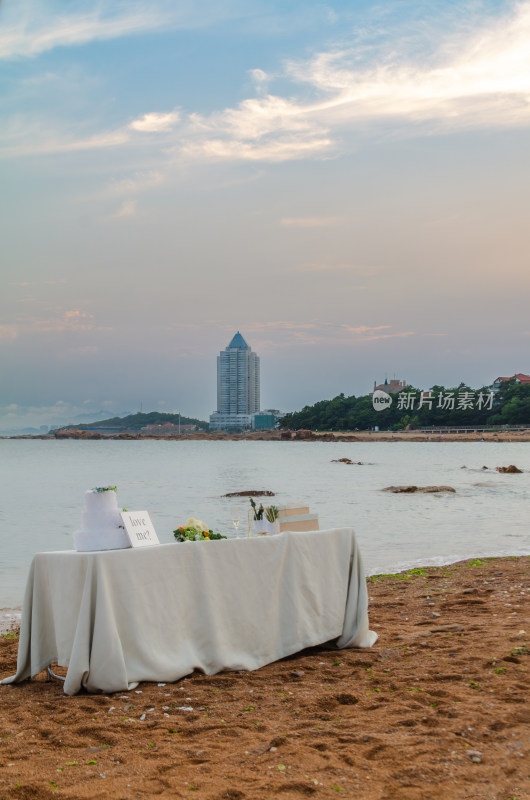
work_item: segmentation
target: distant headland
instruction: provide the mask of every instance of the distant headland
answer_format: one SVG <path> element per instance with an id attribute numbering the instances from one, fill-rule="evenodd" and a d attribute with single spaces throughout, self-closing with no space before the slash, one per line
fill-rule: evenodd
<path id="1" fill-rule="evenodd" d="M 433 386 L 426 392 L 400 382 L 396 388 L 386 382 L 383 388 L 375 386 L 372 393 L 358 397 L 341 394 L 329 400 L 323 400 L 294 412 L 267 416 L 269 424 L 263 427 L 253 424 L 246 429 L 233 426 L 226 430 L 197 418 L 184 416 L 179 413 L 143 412 L 82 424 L 70 424 L 47 432 L 13 435 L 2 438 L 151 439 L 230 439 L 316 441 L 392 441 L 467 440 L 528 441 L 530 434 L 530 383 L 515 378 L 500 379 L 491 386 L 473 389 L 462 383 L 456 387 Z"/>

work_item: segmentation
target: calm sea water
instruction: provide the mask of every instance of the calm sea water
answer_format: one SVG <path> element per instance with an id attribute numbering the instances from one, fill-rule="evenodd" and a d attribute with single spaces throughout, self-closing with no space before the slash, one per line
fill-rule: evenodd
<path id="1" fill-rule="evenodd" d="M 130 510 L 149 510 L 161 542 L 173 541 L 172 530 L 193 515 L 226 534 L 233 534 L 228 502 L 220 495 L 237 490 L 273 490 L 275 504 L 304 503 L 319 515 L 321 529 L 342 526 L 355 527 L 367 574 L 399 570 L 412 565 L 446 563 L 477 555 L 530 554 L 530 443 L 449 443 L 364 443 L 165 441 L 0 440 L 0 609 L 21 604 L 28 567 L 35 552 L 72 549 L 72 533 L 80 527 L 84 490 L 98 486 L 118 485 L 118 503 Z M 456 494 L 431 495 L 382 493 L 381 488 L 393 484 L 441 484 L 454 486 Z M 527 471 L 519 475 L 503 475 L 493 471 L 496 466 L 513 464 Z M 341 456 L 364 462 L 362 466 L 330 463 Z M 245 498 L 240 504 L 246 514 L 248 502 Z"/>

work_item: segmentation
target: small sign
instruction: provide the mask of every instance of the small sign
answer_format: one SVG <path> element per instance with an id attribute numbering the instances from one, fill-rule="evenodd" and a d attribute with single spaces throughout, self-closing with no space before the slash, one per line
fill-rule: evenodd
<path id="1" fill-rule="evenodd" d="M 121 516 L 132 547 L 140 547 L 156 545 L 160 543 L 152 523 L 148 511 L 128 511 L 126 512 L 121 512 Z"/>

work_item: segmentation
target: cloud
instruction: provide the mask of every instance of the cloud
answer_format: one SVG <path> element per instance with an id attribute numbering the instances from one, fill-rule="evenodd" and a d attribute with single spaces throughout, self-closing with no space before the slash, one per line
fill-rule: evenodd
<path id="1" fill-rule="evenodd" d="M 412 55 L 395 55 L 403 51 L 398 45 L 392 53 L 380 53 L 377 62 L 368 68 L 359 68 L 356 48 L 343 48 L 320 53 L 312 59 L 288 65 L 287 71 L 296 81 L 308 84 L 328 98 L 320 106 L 334 126 L 354 121 L 387 118 L 442 121 L 451 127 L 462 125 L 510 125 L 530 121 L 530 2 L 520 2 L 504 17 L 495 17 L 479 26 L 475 17 L 469 17 L 468 28 L 451 33 L 441 40 L 429 55 L 414 59 Z M 505 114 L 499 118 L 501 108 Z"/>
<path id="2" fill-rule="evenodd" d="M 514 128 L 530 124 L 530 0 L 525 0 L 488 17 L 479 17 L 474 5 L 447 12 L 442 21 L 421 17 L 405 30 L 389 20 L 386 32 L 357 29 L 349 37 L 303 60 L 288 61 L 273 75 L 257 67 L 250 72 L 258 96 L 248 97 L 236 105 L 206 113 L 197 110 L 149 111 L 116 129 L 78 138 L 35 130 L 29 133 L 26 123 L 13 131 L 5 155 L 58 153 L 119 147 L 138 147 L 145 136 L 144 147 L 158 147 L 160 159 L 177 163 L 256 161 L 278 163 L 300 159 L 328 159 L 356 149 L 361 137 L 377 127 L 380 136 L 392 130 L 401 136 L 466 129 Z M 61 44 L 73 44 L 172 26 L 200 25 L 199 15 L 185 10 L 177 13 L 171 4 L 162 2 L 144 9 L 138 5 L 108 4 L 104 1 L 88 15 L 80 4 L 75 15 L 53 13 L 50 21 L 23 15 L 0 33 L 0 53 L 34 54 Z M 264 88 L 278 78 L 289 88 L 276 94 Z M 205 16 L 208 25 L 217 18 L 214 3 Z"/>
<path id="3" fill-rule="evenodd" d="M 135 194 L 147 190 L 163 183 L 165 179 L 163 174 L 156 170 L 151 170 L 144 172 L 136 172 L 130 177 L 114 181 L 109 185 L 109 192 L 113 194 Z"/>
<path id="4" fill-rule="evenodd" d="M 93 314 L 76 309 L 66 310 L 61 316 L 53 318 L 41 319 L 35 318 L 28 320 L 29 324 L 26 328 L 37 330 L 41 332 L 61 332 L 88 331 L 92 330 L 96 327 Z"/>
<path id="5" fill-rule="evenodd" d="M 115 214 L 111 215 L 110 219 L 117 219 L 128 218 L 136 215 L 137 211 L 136 204 L 136 200 L 129 200 L 123 202 L 119 210 Z"/>
<path id="6" fill-rule="evenodd" d="M 256 68 L 249 71 L 252 78 L 255 83 L 259 86 L 265 83 L 270 79 L 268 74 L 261 69 Z"/>
<path id="7" fill-rule="evenodd" d="M 54 310 L 50 316 L 30 316 L 22 317 L 12 324 L 0 326 L 0 339 L 14 339 L 18 337 L 46 333 L 68 333 L 94 331 L 107 331 L 111 328 L 97 324 L 95 317 L 92 313 L 75 308 L 64 311 Z"/>
<path id="8" fill-rule="evenodd" d="M 403 122 L 416 133 L 418 123 L 432 123 L 440 129 L 452 130 L 464 127 L 511 127 L 530 123 L 530 1 L 517 4 L 506 16 L 487 19 L 481 26 L 472 16 L 467 29 L 455 28 L 441 40 L 439 33 L 436 45 L 431 42 L 432 33 L 425 33 L 423 52 L 417 53 L 417 44 L 406 40 L 381 43 L 344 43 L 303 61 L 286 63 L 283 75 L 297 86 L 288 98 L 270 93 L 246 99 L 236 106 L 206 115 L 194 112 L 182 117 L 174 154 L 186 160 L 238 161 L 247 160 L 278 162 L 303 158 L 328 158 L 352 148 L 351 131 L 356 137 L 374 123 L 399 124 L 403 135 Z M 271 77 L 257 67 L 251 73 L 259 91 Z M 281 223 L 314 226 L 313 220 Z"/>
<path id="9" fill-rule="evenodd" d="M 10 325 L 0 325 L 0 340 L 8 340 L 6 341 L 14 340 L 18 335 L 18 330 L 16 326 L 8 324 Z"/>
<path id="10" fill-rule="evenodd" d="M 152 0 L 148 3 L 128 2 L 121 0 L 100 0 L 87 10 L 87 3 L 79 1 L 68 4 L 71 10 L 66 11 L 62 2 L 56 4 L 47 0 L 36 3 L 31 0 L 18 0 L 14 3 L 3 5 L 3 23 L 0 29 L 0 59 L 31 58 L 59 47 L 76 47 L 95 41 L 105 41 L 144 33 L 180 29 L 195 29 L 212 25 L 221 20 L 239 16 L 237 6 L 232 10 L 229 2 L 221 7 L 219 3 L 211 2 L 201 3 L 200 10 L 190 3 L 176 3 L 166 0 Z"/>
<path id="11" fill-rule="evenodd" d="M 405 122 L 416 132 L 418 123 L 433 123 L 440 129 L 452 130 L 468 127 L 514 127 L 530 123 L 530 5 L 528 1 L 517 4 L 503 17 L 492 17 L 481 24 L 471 15 L 466 29 L 455 28 L 442 39 L 438 29 L 436 43 L 426 26 L 422 52 L 417 53 L 417 44 L 406 39 L 372 43 L 344 43 L 305 60 L 286 64 L 283 77 L 289 78 L 299 87 L 288 98 L 272 94 L 245 99 L 238 106 L 206 115 L 190 114 L 188 118 L 194 137 L 188 138 L 184 129 L 179 149 L 183 157 L 233 160 L 279 160 L 329 157 L 352 148 L 351 131 L 357 136 L 374 122 L 399 123 L 401 132 Z M 252 73 L 259 86 L 269 76 L 256 68 Z M 309 88 L 312 99 L 307 101 L 304 86 Z"/>
<path id="12" fill-rule="evenodd" d="M 0 157 L 6 158 L 33 155 L 47 156 L 55 154 L 104 149 L 126 144 L 130 139 L 130 133 L 125 129 L 121 129 L 99 133 L 87 137 L 77 138 L 68 137 L 58 131 L 51 131 L 38 122 L 27 121 L 26 126 L 19 121 L 20 125 L 13 126 L 12 130 L 6 130 L 2 132 L 6 144 L 0 148 Z"/>
<path id="13" fill-rule="evenodd" d="M 164 132 L 170 130 L 175 126 L 179 119 L 179 112 L 162 113 L 152 112 L 145 114 L 140 118 L 130 123 L 129 127 L 133 130 L 141 132 Z"/>
<path id="14" fill-rule="evenodd" d="M 87 12 L 65 13 L 55 12 L 49 4 L 47 10 L 50 15 L 47 20 L 45 14 L 31 14 L 27 3 L 23 3 L 18 17 L 10 21 L 9 16 L 0 33 L 0 59 L 10 59 L 16 57 L 33 57 L 60 46 L 76 46 L 85 44 L 91 41 L 110 39 L 133 34 L 160 27 L 163 23 L 163 17 L 155 11 L 142 11 L 134 10 L 113 16 L 102 14 L 98 8 Z"/>
<path id="15" fill-rule="evenodd" d="M 245 331 L 250 334 L 257 334 L 257 347 L 264 348 L 284 347 L 289 335 L 297 344 L 306 345 L 315 345 L 323 343 L 327 345 L 345 345 L 360 344 L 367 342 L 395 338 L 402 338 L 415 335 L 413 331 L 393 331 L 391 325 L 385 324 L 372 326 L 368 325 L 360 325 L 354 326 L 348 323 L 324 321 L 301 322 L 280 320 L 263 323 L 250 323 L 245 326 Z M 267 338 L 261 338 L 259 334 L 265 334 Z"/>
<path id="16" fill-rule="evenodd" d="M 86 312 L 82 312 L 77 309 L 74 310 L 66 311 L 64 315 L 65 319 L 70 320 L 88 319 L 92 319 L 93 315 Z"/>
<path id="17" fill-rule="evenodd" d="M 415 331 L 403 331 L 399 332 L 384 334 L 377 334 L 371 335 L 364 337 L 363 341 L 371 341 L 387 339 L 408 337 L 415 335 Z"/>
<path id="18" fill-rule="evenodd" d="M 373 333 L 371 332 L 385 330 L 391 327 L 390 325 L 368 326 L 358 326 L 342 325 L 341 327 L 349 333 L 358 334 Z"/>
<path id="19" fill-rule="evenodd" d="M 211 138 L 198 136 L 182 142 L 178 149 L 178 155 L 186 160 L 197 161 L 209 160 L 214 161 L 264 161 L 273 163 L 306 158 L 326 153 L 332 144 L 331 139 L 327 138 L 291 136 L 270 137 L 268 141 L 254 142 L 231 138 Z"/>

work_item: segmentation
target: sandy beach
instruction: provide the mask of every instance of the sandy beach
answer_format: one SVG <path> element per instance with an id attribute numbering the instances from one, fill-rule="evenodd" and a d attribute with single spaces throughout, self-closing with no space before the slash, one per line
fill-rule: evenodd
<path id="1" fill-rule="evenodd" d="M 375 800 L 523 800 L 530 797 L 530 718 L 528 699 L 530 557 L 473 560 L 447 566 L 369 579 L 371 626 L 381 637 L 373 649 L 340 651 L 325 647 L 309 650 L 251 673 L 195 674 L 173 685 L 141 684 L 137 690 L 113 695 L 64 696 L 60 682 L 47 682 L 43 672 L 33 682 L 0 687 L 0 798 L 99 798 L 107 800 L 162 797 L 240 800 L 260 798 L 347 797 Z M 6 677 L 16 671 L 17 633 L 7 633 L 0 638 L 0 677 Z"/>

